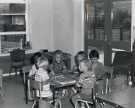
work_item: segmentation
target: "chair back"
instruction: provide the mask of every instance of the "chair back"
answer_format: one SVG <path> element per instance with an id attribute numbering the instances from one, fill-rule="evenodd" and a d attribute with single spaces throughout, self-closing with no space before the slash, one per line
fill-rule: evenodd
<path id="1" fill-rule="evenodd" d="M 132 60 L 132 53 L 131 52 L 123 51 L 116 51 L 112 65 L 113 66 L 118 66 L 127 65 L 131 64 Z"/>
<path id="2" fill-rule="evenodd" d="M 67 53 L 63 53 L 63 60 L 65 64 L 67 66 L 67 70 L 68 68 L 70 71 L 71 67 L 71 54 Z"/>
<path id="3" fill-rule="evenodd" d="M 11 61 L 14 62 L 19 62 L 24 61 L 25 57 L 25 51 L 21 49 L 14 49 L 14 50 L 10 52 Z"/>

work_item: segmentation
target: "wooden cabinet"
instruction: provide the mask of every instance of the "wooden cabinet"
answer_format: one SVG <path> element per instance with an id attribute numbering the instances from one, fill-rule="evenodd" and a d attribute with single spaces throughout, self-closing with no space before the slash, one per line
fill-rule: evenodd
<path id="1" fill-rule="evenodd" d="M 21 48 L 21 49 L 25 47 L 28 37 L 27 32 L 28 34 L 27 28 L 28 24 L 27 11 L 27 7 L 28 5 L 26 0 L 0 0 L 0 53 L 7 53 L 13 49 L 16 48 Z"/>
<path id="2" fill-rule="evenodd" d="M 85 43 L 85 49 L 87 52 L 91 49 L 96 47 L 99 50 L 104 52 L 104 63 L 107 65 L 111 65 L 112 61 L 112 53 L 116 51 L 117 50 L 122 50 L 131 51 L 132 46 L 131 41 L 132 37 L 131 36 L 131 10 L 132 0 L 85 0 Z"/>

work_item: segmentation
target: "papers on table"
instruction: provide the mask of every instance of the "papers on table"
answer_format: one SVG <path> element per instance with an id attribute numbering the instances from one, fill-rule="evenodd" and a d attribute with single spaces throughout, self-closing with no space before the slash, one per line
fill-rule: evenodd
<path id="1" fill-rule="evenodd" d="M 75 84 L 76 82 L 77 81 L 73 79 L 65 76 L 63 75 L 59 75 L 61 76 L 56 76 L 55 79 L 56 82 L 62 85 Z"/>

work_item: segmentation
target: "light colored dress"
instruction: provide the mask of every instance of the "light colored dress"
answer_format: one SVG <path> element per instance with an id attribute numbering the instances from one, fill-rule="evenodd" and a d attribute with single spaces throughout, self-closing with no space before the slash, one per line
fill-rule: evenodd
<path id="1" fill-rule="evenodd" d="M 36 64 L 34 64 L 31 69 L 29 73 L 30 78 L 33 74 L 34 76 L 38 70 L 35 65 Z"/>
<path id="2" fill-rule="evenodd" d="M 49 82 L 46 82 L 49 80 L 49 76 L 47 71 L 42 68 L 39 68 L 36 74 L 35 75 L 35 81 L 42 82 L 40 83 L 45 82 L 47 83 L 43 84 L 41 88 L 42 88 L 40 92 L 40 93 L 39 95 L 39 90 L 37 90 L 37 96 L 40 97 L 52 97 L 52 91 L 51 91 Z"/>

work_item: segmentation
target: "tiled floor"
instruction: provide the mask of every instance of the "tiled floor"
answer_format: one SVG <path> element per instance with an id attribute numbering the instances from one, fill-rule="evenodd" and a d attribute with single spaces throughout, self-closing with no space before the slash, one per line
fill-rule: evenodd
<path id="1" fill-rule="evenodd" d="M 32 102 L 29 102 L 26 106 L 24 96 L 24 89 L 22 83 L 19 76 L 18 78 L 13 77 L 9 77 L 11 78 L 4 78 L 4 79 L 3 83 L 4 81 L 3 87 L 4 85 L 4 96 L 2 100 L 0 100 L 0 108 L 31 108 Z M 128 103 L 126 108 L 135 108 L 135 95 L 132 94 L 135 94 L 135 88 L 131 89 L 130 88 L 126 86 L 126 77 L 122 76 L 121 77 L 117 77 L 114 81 L 113 79 L 112 86 L 112 92 L 117 93 L 118 91 L 118 93 L 117 97 L 116 97 L 112 95 L 111 98 L 116 98 L 117 101 L 118 99 L 118 103 L 123 102 Z M 72 108 L 71 104 L 69 103 L 69 99 L 65 99 L 65 101 L 63 98 L 62 103 L 63 101 L 62 106 L 64 106 L 61 108 Z M 108 105 L 106 105 L 102 108 L 114 108 Z M 128 92 L 122 92 L 125 91 L 128 90 Z"/>

